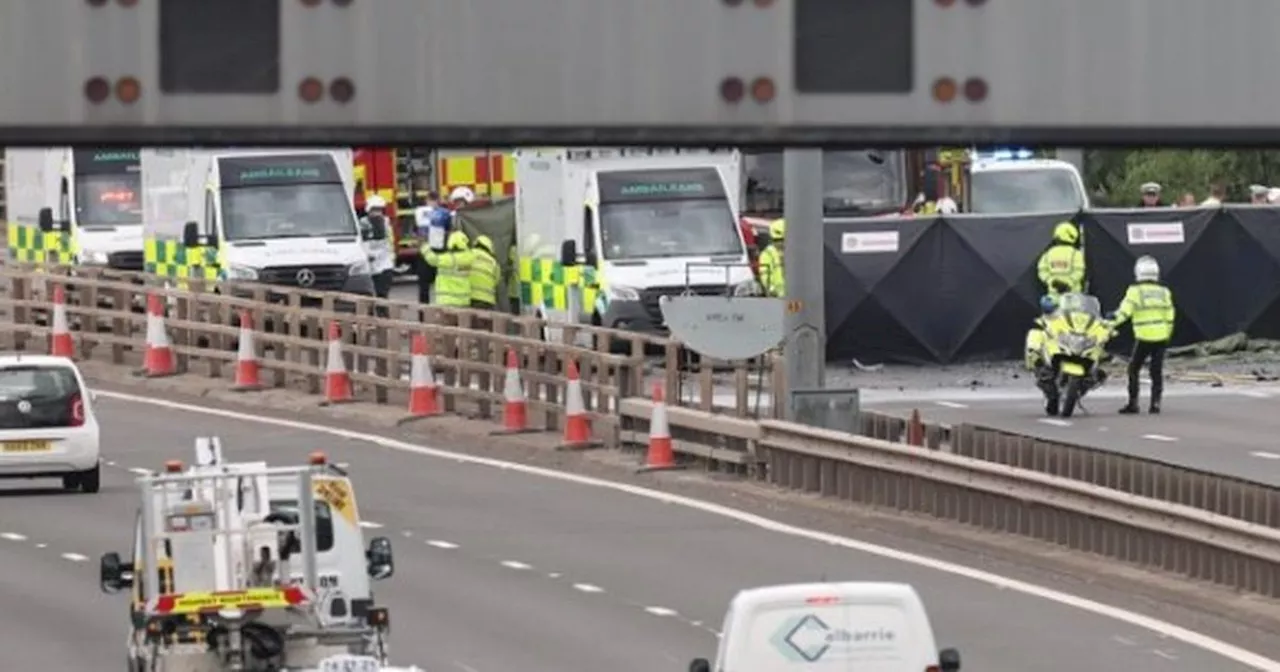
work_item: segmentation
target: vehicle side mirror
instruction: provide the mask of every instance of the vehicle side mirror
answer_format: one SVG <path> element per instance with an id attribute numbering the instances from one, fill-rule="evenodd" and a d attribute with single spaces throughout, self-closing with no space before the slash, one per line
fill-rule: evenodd
<path id="1" fill-rule="evenodd" d="M 202 246 L 203 242 L 200 234 L 198 222 L 191 221 L 184 225 L 182 238 L 183 246 L 189 248 Z"/>
<path id="2" fill-rule="evenodd" d="M 371 540 L 366 556 L 369 576 L 375 580 L 381 580 L 389 578 L 394 574 L 393 552 L 390 540 L 385 537 L 376 537 Z"/>
<path id="3" fill-rule="evenodd" d="M 39 229 L 43 232 L 51 232 L 59 229 L 58 225 L 53 218 L 53 213 L 51 208 L 41 208 L 38 212 L 37 220 Z"/>
<path id="4" fill-rule="evenodd" d="M 950 647 L 939 652 L 939 666 L 943 672 L 958 672 L 961 668 L 961 663 L 959 651 Z"/>
<path id="5" fill-rule="evenodd" d="M 710 672 L 710 662 L 706 659 L 698 658 L 691 661 L 688 667 L 688 672 Z"/>
<path id="6" fill-rule="evenodd" d="M 560 259 L 562 265 L 567 267 L 578 265 L 578 256 L 576 242 L 572 239 L 561 242 Z"/>
<path id="7" fill-rule="evenodd" d="M 100 557 L 100 586 L 103 592 L 110 594 L 118 593 L 125 588 L 132 586 L 132 566 L 122 561 L 120 555 L 115 552 L 109 552 Z"/>

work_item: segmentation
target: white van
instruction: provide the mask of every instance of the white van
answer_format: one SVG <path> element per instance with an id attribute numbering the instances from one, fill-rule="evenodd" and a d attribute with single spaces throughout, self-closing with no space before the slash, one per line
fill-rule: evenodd
<path id="1" fill-rule="evenodd" d="M 938 650 L 922 600 L 911 585 L 896 583 L 848 582 L 781 585 L 743 590 L 734 597 L 725 618 L 714 669 L 706 659 L 696 659 L 689 664 L 689 672 L 794 672 L 954 672 L 960 669 L 959 653 L 954 649 Z"/>

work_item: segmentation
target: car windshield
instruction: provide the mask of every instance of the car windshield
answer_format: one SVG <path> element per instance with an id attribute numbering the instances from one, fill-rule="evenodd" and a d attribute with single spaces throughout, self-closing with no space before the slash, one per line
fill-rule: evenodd
<path id="1" fill-rule="evenodd" d="M 78 380 L 73 371 L 67 367 L 55 366 L 17 366 L 0 369 L 0 402 L 29 401 L 43 401 L 64 399 L 80 391 Z"/>
<path id="2" fill-rule="evenodd" d="M 883 152 L 865 150 L 829 151 L 823 153 L 824 185 L 824 215 L 849 215 L 870 210 L 882 210 L 902 207 L 906 201 L 905 163 L 903 153 L 895 151 Z M 748 212 L 782 212 L 784 203 L 783 184 L 783 155 L 780 151 L 746 155 L 744 162 L 747 177 L 746 198 Z"/>
<path id="3" fill-rule="evenodd" d="M 1095 296 L 1077 293 L 1069 293 L 1061 296 L 1058 303 L 1058 310 L 1065 312 L 1072 312 L 1085 313 L 1095 317 L 1102 317 L 1102 311 L 1100 302 Z"/>
<path id="4" fill-rule="evenodd" d="M 1032 169 L 974 171 L 971 175 L 971 188 L 969 211 L 974 213 L 991 214 L 1063 213 L 1081 210 L 1085 205 L 1084 195 L 1074 173 L 1064 168 L 1040 168 Z"/>
<path id="5" fill-rule="evenodd" d="M 82 225 L 142 225 L 141 175 L 138 171 L 129 173 L 101 175 L 85 175 L 76 177 L 75 196 L 77 222 Z"/>
<path id="6" fill-rule="evenodd" d="M 284 185 L 227 188 L 222 195 L 224 234 L 228 241 L 238 241 L 280 238 L 354 236 L 357 231 L 353 208 L 341 184 L 290 184 Z"/>
<path id="7" fill-rule="evenodd" d="M 739 256 L 745 254 L 739 231 L 727 202 L 720 200 L 681 200 L 604 204 L 601 208 L 601 249 L 604 258 L 617 261 L 669 257 Z"/>

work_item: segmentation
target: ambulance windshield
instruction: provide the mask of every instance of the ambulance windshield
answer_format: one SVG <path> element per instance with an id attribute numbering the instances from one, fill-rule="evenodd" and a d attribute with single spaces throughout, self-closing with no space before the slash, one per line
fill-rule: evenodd
<path id="1" fill-rule="evenodd" d="M 745 256 L 745 249 L 719 171 L 712 167 L 603 172 L 599 174 L 601 251 L 604 259 L 619 261 L 677 257 Z"/>
<path id="2" fill-rule="evenodd" d="M 222 217 L 225 238 L 231 242 L 255 240 L 312 237 L 355 236 L 357 232 L 354 214 L 349 198 L 341 184 L 291 184 L 287 185 L 248 186 L 225 189 L 222 198 Z"/>
<path id="3" fill-rule="evenodd" d="M 685 200 L 669 202 L 659 201 L 605 204 L 600 208 L 602 257 L 609 260 L 637 260 L 649 258 L 739 256 L 745 253 L 739 231 L 727 202 L 722 200 Z"/>
<path id="4" fill-rule="evenodd" d="M 141 173 L 136 171 L 131 173 L 81 175 L 76 177 L 75 188 L 75 202 L 78 223 L 83 226 L 108 225 L 142 225 Z"/>

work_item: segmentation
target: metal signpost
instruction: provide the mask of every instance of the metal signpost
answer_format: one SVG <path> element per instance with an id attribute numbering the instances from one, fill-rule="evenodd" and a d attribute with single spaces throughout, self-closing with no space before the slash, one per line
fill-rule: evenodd
<path id="1" fill-rule="evenodd" d="M 425 2 L 418 0 L 220 0 L 216 2 L 43 0 L 0 5 L 0 144 L 103 141 L 150 144 L 313 142 L 348 144 L 611 144 L 785 145 L 1021 142 L 1064 147 L 1113 142 L 1264 142 L 1280 135 L 1280 88 L 1269 85 L 1280 50 L 1270 28 L 1280 24 L 1280 3 L 1188 0 L 1077 0 L 1070 2 L 976 2 L 805 0 L 580 0 Z"/>

